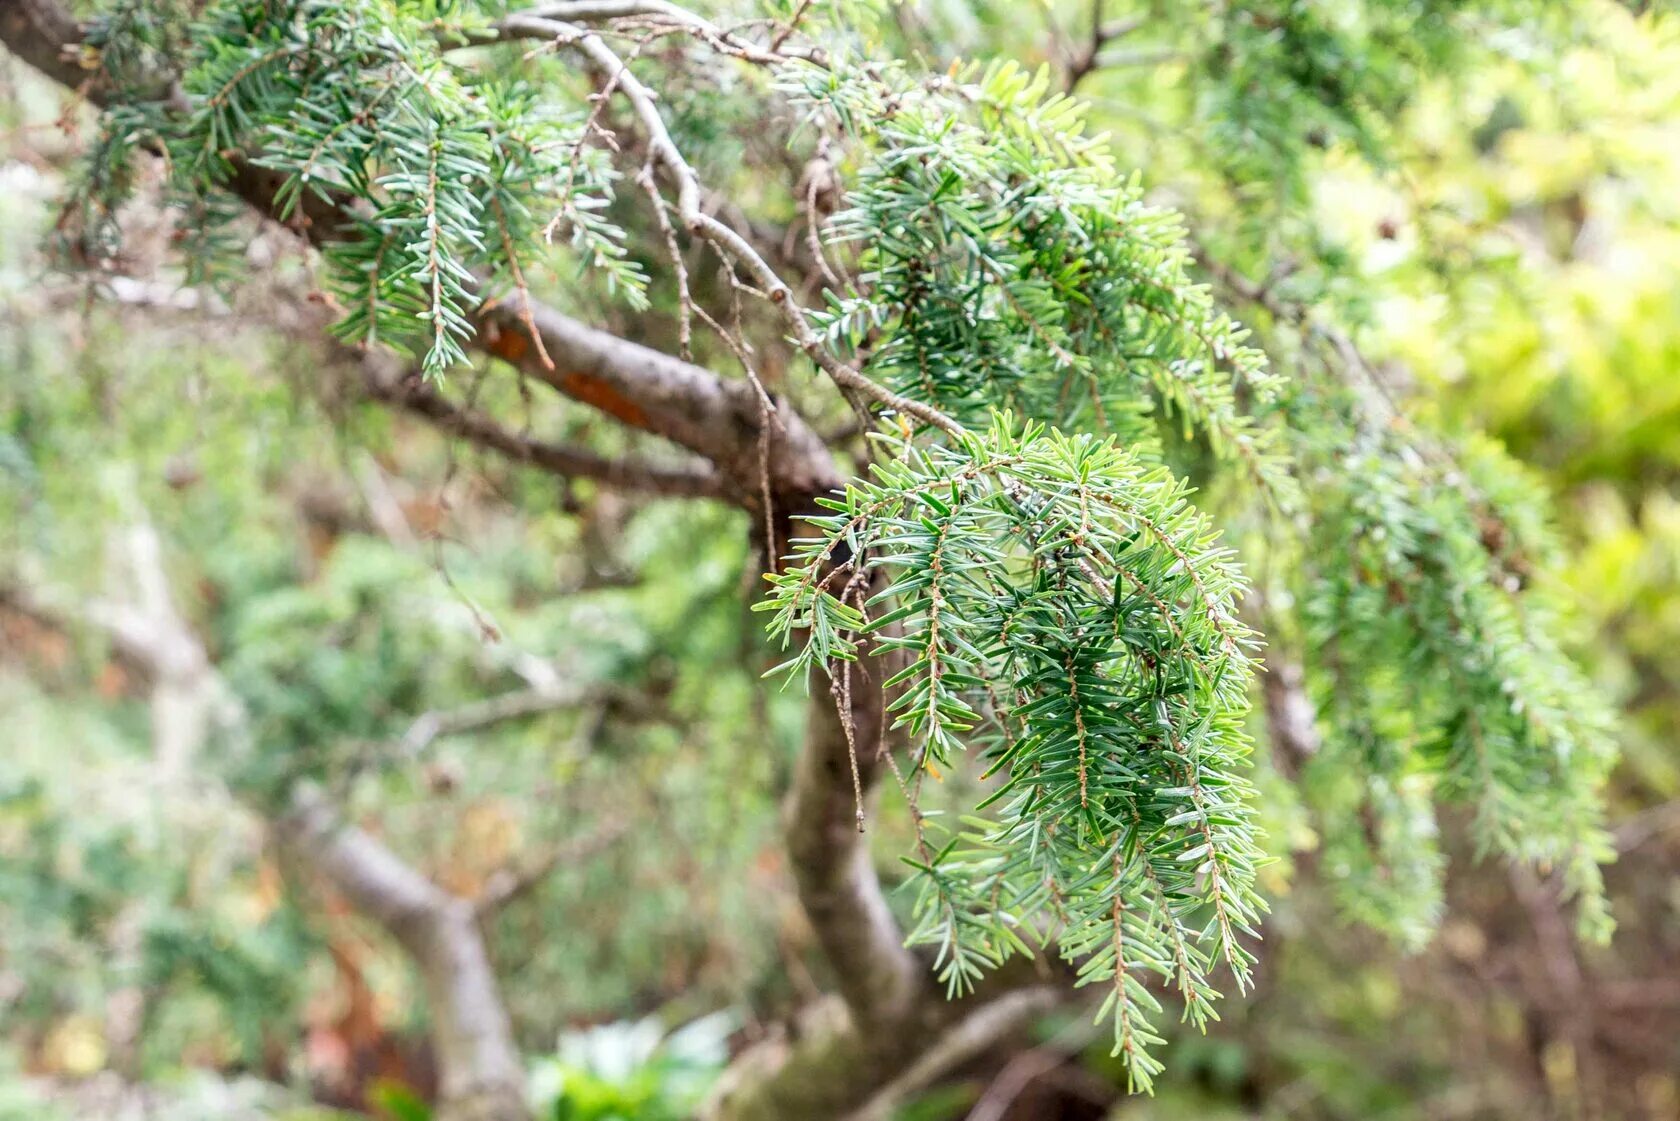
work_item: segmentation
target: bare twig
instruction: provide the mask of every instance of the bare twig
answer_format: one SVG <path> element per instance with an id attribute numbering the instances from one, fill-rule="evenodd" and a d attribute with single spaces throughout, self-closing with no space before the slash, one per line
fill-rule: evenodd
<path id="1" fill-rule="evenodd" d="M 650 165 L 643 167 L 637 178 L 638 183 L 649 196 L 657 225 L 666 244 L 667 252 L 673 267 L 678 300 L 678 320 L 679 354 L 684 360 L 692 360 L 692 325 L 695 309 L 686 261 L 667 213 L 667 205 L 659 193 Z"/>
<path id="2" fill-rule="evenodd" d="M 575 25 L 606 23 L 628 24 L 687 33 L 719 53 L 759 65 L 777 65 L 795 58 L 818 65 L 822 63 L 821 51 L 788 47 L 785 38 L 768 49 L 667 0 L 563 0 L 511 14 L 487 30 L 468 30 L 460 33 L 470 42 L 496 41 L 511 39 L 554 39 L 552 25 L 561 23 Z"/>
<path id="3" fill-rule="evenodd" d="M 497 725 L 583 705 L 613 694 L 609 691 L 590 689 L 564 689 L 560 690 L 532 688 L 507 693 L 452 709 L 425 713 L 414 721 L 399 742 L 400 754 L 411 758 L 419 755 L 438 739 L 483 730 Z"/>
<path id="4" fill-rule="evenodd" d="M 770 49 L 773 53 L 781 50 L 783 46 L 798 30 L 800 25 L 813 3 L 813 0 L 799 0 L 798 4 L 785 25 L 777 31 L 770 44 Z"/>
<path id="5" fill-rule="evenodd" d="M 560 44 L 573 46 L 586 56 L 630 104 L 645 132 L 651 159 L 666 171 L 677 187 L 677 214 L 690 233 L 709 242 L 718 252 L 739 265 L 781 313 L 792 332 L 795 343 L 841 388 L 860 393 L 891 409 L 959 437 L 964 428 L 937 408 L 900 396 L 840 360 L 822 342 L 790 288 L 744 236 L 703 210 L 701 181 L 672 138 L 657 107 L 655 95 L 628 68 L 626 63 L 598 34 L 575 24 L 525 15 L 506 21 L 533 35 L 543 33 Z"/>
<path id="6" fill-rule="evenodd" d="M 543 442 L 512 432 L 480 413 L 448 400 L 434 387 L 418 378 L 398 376 L 378 368 L 371 358 L 365 362 L 364 386 L 371 397 L 400 407 L 473 444 L 502 454 L 514 460 L 566 478 L 588 478 L 615 488 L 672 497 L 725 497 L 725 481 L 709 466 L 656 464 L 625 456 L 605 456 L 579 448 Z"/>
<path id="7" fill-rule="evenodd" d="M 1064 87 L 1071 93 L 1085 77 L 1100 67 L 1099 56 L 1105 46 L 1132 33 L 1142 27 L 1145 21 L 1142 17 L 1104 22 L 1104 0 L 1093 0 L 1089 35 L 1086 42 L 1077 54 L 1068 50 L 1069 60 Z"/>
<path id="8" fill-rule="evenodd" d="M 1078 1018 L 1054 1038 L 1039 1046 L 1022 1052 L 1013 1057 L 994 1078 L 968 1115 L 966 1121 L 1003 1121 L 1013 1103 L 1030 1084 L 1067 1062 L 1069 1055 L 1078 1052 L 1095 1037 L 1098 1021 L 1088 1015 Z"/>
<path id="9" fill-rule="evenodd" d="M 490 916 L 532 891 L 563 865 L 579 861 L 594 855 L 620 838 L 628 831 L 629 821 L 621 818 L 612 821 L 588 835 L 559 844 L 520 867 L 499 870 L 490 877 L 474 905 L 480 920 Z"/>
<path id="10" fill-rule="evenodd" d="M 356 461 L 354 473 L 369 511 L 373 525 L 386 539 L 400 548 L 411 551 L 418 547 L 419 541 L 384 472 L 371 456 L 364 455 Z"/>
<path id="11" fill-rule="evenodd" d="M 947 1072 L 980 1054 L 1026 1024 L 1032 1017 L 1052 1008 L 1067 995 L 1062 989 L 1049 986 L 1038 986 L 1008 993 L 974 1010 L 957 1022 L 926 1049 L 909 1068 L 877 1090 L 865 1105 L 851 1114 L 847 1121 L 883 1121 L 892 1116 L 893 1108 L 912 1095 L 925 1089 Z"/>

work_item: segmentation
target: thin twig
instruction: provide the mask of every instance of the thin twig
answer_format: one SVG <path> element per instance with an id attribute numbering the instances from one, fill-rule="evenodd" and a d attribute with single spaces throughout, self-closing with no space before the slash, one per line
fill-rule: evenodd
<path id="1" fill-rule="evenodd" d="M 565 478 L 587 478 L 615 488 L 672 497 L 726 497 L 723 479 L 710 466 L 652 463 L 625 456 L 608 457 L 582 449 L 535 440 L 510 431 L 477 411 L 450 401 L 432 386 L 416 378 L 397 379 L 368 369 L 363 386 L 374 399 L 398 405 L 474 445 L 500 453 L 514 460 Z"/>
<path id="2" fill-rule="evenodd" d="M 932 406 L 900 396 L 840 360 L 822 342 L 789 287 L 744 236 L 703 210 L 700 179 L 674 142 L 657 107 L 655 95 L 629 71 L 626 63 L 599 35 L 580 26 L 555 20 L 521 17 L 529 29 L 545 31 L 555 42 L 574 46 L 590 59 L 631 105 L 645 132 L 651 158 L 676 182 L 678 215 L 690 233 L 709 241 L 720 253 L 739 264 L 780 312 L 793 333 L 795 343 L 840 387 L 862 393 L 880 404 L 960 438 L 966 432 L 958 422 Z"/>
<path id="3" fill-rule="evenodd" d="M 480 919 L 486 918 L 505 908 L 508 904 L 532 891 L 562 866 L 582 860 L 594 855 L 624 835 L 629 829 L 629 819 L 617 819 L 608 822 L 590 834 L 556 846 L 523 867 L 501 869 L 491 875 L 482 892 L 474 902 L 475 910 Z"/>
<path id="4" fill-rule="evenodd" d="M 403 756 L 412 758 L 420 754 L 439 738 L 483 730 L 501 724 L 564 709 L 574 708 L 600 698 L 612 696 L 611 691 L 598 688 L 562 690 L 547 688 L 533 688 L 506 693 L 451 709 L 428 712 L 415 719 L 399 742 L 399 751 Z"/>

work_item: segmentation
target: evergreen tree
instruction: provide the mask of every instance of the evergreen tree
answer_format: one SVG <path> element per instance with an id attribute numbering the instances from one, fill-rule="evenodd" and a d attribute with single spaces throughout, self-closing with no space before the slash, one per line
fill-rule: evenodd
<path id="1" fill-rule="evenodd" d="M 243 203 L 308 235 L 341 339 L 375 367 L 394 354 L 414 369 L 370 391 L 471 441 L 538 463 L 544 452 L 459 392 L 490 357 L 692 457 L 548 450 L 557 471 L 658 493 L 722 498 L 748 511 L 768 583 L 756 605 L 789 655 L 782 672 L 835 712 L 849 785 L 837 793 L 861 833 L 877 768 L 891 772 L 913 823 L 913 945 L 952 999 L 981 993 L 1016 955 L 1056 954 L 1095 987 L 1132 1087 L 1147 1091 L 1158 1073 L 1163 991 L 1202 1027 L 1225 988 L 1246 988 L 1263 949 L 1265 843 L 1250 731 L 1269 644 L 1300 651 L 1320 742 L 1297 776 L 1345 911 L 1413 945 L 1428 938 L 1442 911 L 1437 806 L 1467 806 L 1482 850 L 1563 875 L 1586 935 L 1606 938 L 1602 785 L 1616 754 L 1612 722 L 1574 661 L 1544 497 L 1491 442 L 1451 438 L 1411 419 L 1345 334 L 1241 272 L 1271 247 L 1239 222 L 1202 231 L 1151 199 L 1072 92 L 1119 32 L 1101 25 L 1074 67 L 923 61 L 886 4 L 768 1 L 759 13 L 702 15 L 662 0 L 560 0 L 524 10 L 476 0 L 123 0 L 90 23 L 73 59 L 52 50 L 36 58 L 101 103 L 100 130 L 55 236 L 66 258 L 95 268 L 121 250 L 123 205 L 154 173 L 179 217 L 177 244 L 196 281 L 237 280 Z M 1258 0 L 1164 31 L 1161 44 L 1205 77 L 1214 173 L 1238 191 L 1263 181 L 1279 193 L 1250 220 L 1299 204 L 1301 153 L 1335 144 L 1381 161 L 1384 127 L 1423 76 L 1465 65 L 1465 37 L 1496 24 L 1544 49 L 1572 17 L 1555 13 L 1524 31 L 1525 3 L 1309 5 Z M 977 797 L 953 809 L 927 794 L 926 775 L 967 772 Z M 620 329 L 609 337 L 540 302 L 537 290 Z M 841 986 L 861 1023 L 875 998 L 862 974 Z M 1233 314 L 1241 304 L 1265 326 L 1270 358 Z"/>

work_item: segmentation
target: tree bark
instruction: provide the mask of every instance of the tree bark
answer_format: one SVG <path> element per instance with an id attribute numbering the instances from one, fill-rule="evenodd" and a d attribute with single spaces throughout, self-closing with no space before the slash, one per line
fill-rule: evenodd
<path id="1" fill-rule="evenodd" d="M 637 430 L 660 436 L 711 462 L 718 469 L 728 497 L 742 505 L 759 504 L 766 474 L 774 507 L 803 512 L 802 499 L 840 486 L 841 477 L 825 444 L 787 400 L 776 399 L 768 425 L 758 391 L 744 379 L 727 379 L 695 364 L 589 326 L 539 302 L 511 294 L 479 312 L 475 348 L 518 366 L 526 375 Z M 111 94 L 99 71 L 86 68 L 82 28 L 56 0 L 0 0 L 0 40 L 12 53 L 48 77 L 102 105 Z M 345 235 L 352 213 L 342 201 L 303 190 L 293 220 L 316 245 Z M 225 186 L 263 215 L 275 216 L 275 196 L 286 176 L 232 152 L 233 174 Z M 169 75 L 158 75 L 159 89 L 167 88 Z"/>
<path id="2" fill-rule="evenodd" d="M 740 1065 L 737 1078 L 712 1102 L 711 1115 L 731 1121 L 814 1121 L 843 1117 L 907 1075 L 937 1078 L 939 1043 L 960 1024 L 1023 982 L 1019 975 L 999 977 L 967 1001 L 946 1001 L 926 963 L 906 949 L 858 827 L 846 729 L 826 696 L 814 697 L 808 740 L 790 793 L 787 840 L 799 896 L 836 979 L 840 1010 L 794 1044 Z M 828 448 L 789 403 L 778 400 L 770 417 L 753 386 L 594 328 L 515 294 L 481 312 L 475 347 L 516 365 L 524 374 L 639 431 L 658 435 L 712 463 L 725 496 L 750 509 L 769 499 L 768 518 L 779 524 L 812 511 L 816 499 L 844 482 Z M 500 1121 L 527 1116 L 500 1087 L 512 1083 L 518 1067 L 481 943 L 467 936 L 471 916 L 367 836 L 334 824 L 330 807 L 301 805 L 281 827 L 287 841 L 388 927 L 423 967 L 446 1068 L 448 1121 Z M 99 104 L 108 92 L 75 58 L 81 30 L 52 0 L 0 0 L 0 38 L 22 59 Z M 883 699 L 878 685 L 859 675 L 850 706 L 859 782 L 867 797 L 878 775 Z M 231 190 L 268 216 L 283 176 L 235 157 Z M 343 232 L 348 211 L 336 202 L 304 191 L 299 222 L 316 243 Z M 1011 1022 L 994 1010 L 981 1023 Z"/>
<path id="3" fill-rule="evenodd" d="M 883 764 L 884 698 L 878 685 L 865 672 L 878 668 L 865 658 L 853 672 L 850 739 L 828 691 L 813 684 L 806 743 L 796 766 L 786 806 L 786 841 L 800 900 L 838 984 L 839 992 L 854 1019 L 866 1024 L 886 1024 L 902 1018 L 933 991 L 932 980 L 923 964 L 904 946 L 904 935 L 890 910 L 872 860 L 867 834 L 860 827 L 858 802 L 851 775 L 854 747 L 859 783 L 867 804 L 871 799 Z"/>
<path id="4" fill-rule="evenodd" d="M 868 801 L 883 768 L 884 696 L 878 684 L 880 667 L 866 658 L 854 669 L 851 696 L 852 740 L 827 692 L 814 688 L 805 748 L 796 767 L 787 805 L 787 844 L 800 900 L 834 976 L 839 998 L 820 1010 L 797 1041 L 774 1041 L 746 1055 L 732 1068 L 702 1114 L 710 1121 L 830 1121 L 881 1116 L 902 1096 L 925 1087 L 967 1058 L 998 1042 L 1066 991 L 1045 985 L 1059 980 L 1045 964 L 1018 960 L 991 978 L 971 997 L 950 1001 L 935 980 L 931 963 L 907 949 L 874 867 L 866 835 L 860 831 L 851 768 L 855 748 L 859 782 Z"/>

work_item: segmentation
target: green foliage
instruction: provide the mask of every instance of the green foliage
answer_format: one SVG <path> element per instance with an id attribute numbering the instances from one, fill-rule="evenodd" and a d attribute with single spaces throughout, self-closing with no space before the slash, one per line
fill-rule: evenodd
<path id="1" fill-rule="evenodd" d="M 461 362 L 480 295 L 479 270 L 504 287 L 520 288 L 549 228 L 535 216 L 563 200 L 553 225 L 566 224 L 583 262 L 636 301 L 645 283 L 613 226 L 598 214 L 611 201 L 613 173 L 601 149 L 589 145 L 584 115 L 555 115 L 517 81 L 488 81 L 448 58 L 439 39 L 468 34 L 477 17 L 454 4 L 361 2 L 345 4 L 307 0 L 278 4 L 234 0 L 205 8 L 187 32 L 181 89 L 192 109 L 181 119 L 176 99 L 154 93 L 161 76 L 150 64 L 180 32 L 157 9 L 125 8 L 91 41 L 124 45 L 102 59 L 121 91 L 77 196 L 80 220 L 71 230 L 79 256 L 96 258 L 110 253 L 115 213 L 131 189 L 135 156 L 145 144 L 163 144 L 175 199 L 189 214 L 185 227 L 208 238 L 227 227 L 226 217 L 206 210 L 227 201 L 217 189 L 239 171 L 231 157 L 240 153 L 286 177 L 277 197 L 282 217 L 303 222 L 308 198 L 362 203 L 369 212 L 350 229 L 324 231 L 325 257 L 343 314 L 336 330 L 347 342 L 388 344 L 415 351 L 432 377 Z M 216 246 L 208 239 L 194 259 L 213 263 Z"/>
<path id="2" fill-rule="evenodd" d="M 1367 792 L 1327 816 L 1332 858 L 1356 911 L 1418 944 L 1438 919 L 1440 882 L 1429 793 L 1473 806 L 1475 835 L 1481 848 L 1545 867 L 1561 866 L 1585 933 L 1606 939 L 1610 928 L 1598 864 L 1613 855 L 1601 826 L 1600 788 L 1616 753 L 1610 719 L 1580 671 L 1560 648 L 1563 626 L 1553 586 L 1556 550 L 1539 512 L 1542 506 L 1517 465 L 1485 444 L 1419 454 L 1388 434 L 1372 434 L 1327 462 L 1316 497 L 1321 504 L 1301 570 L 1306 643 L 1328 732 L 1325 752 L 1312 764 L 1323 787 L 1348 789 L 1348 776 L 1363 775 Z"/>
<path id="3" fill-rule="evenodd" d="M 1207 289 L 1188 277 L 1189 257 L 1177 214 L 1144 204 L 1138 180 L 1118 173 L 1106 142 L 1086 136 L 1087 106 L 1049 91 L 1049 69 L 1031 75 L 1009 61 L 928 82 L 901 66 L 853 77 L 845 68 L 796 70 L 788 83 L 820 121 L 831 117 L 861 149 L 846 209 L 833 220 L 834 237 L 861 247 L 859 287 L 833 301 L 825 320 L 832 340 L 852 354 L 867 342 L 866 370 L 906 396 L 931 402 L 966 423 L 985 424 L 989 410 L 1000 408 L 1062 427 L 1116 433 L 1132 446 L 1159 446 L 1142 416 L 1160 405 L 1200 431 L 1263 486 L 1285 486 L 1279 460 L 1247 411 L 1269 405 L 1280 383 L 1239 326 L 1213 307 Z"/>
<path id="4" fill-rule="evenodd" d="M 937 851 L 925 840 L 914 864 L 923 879 L 912 941 L 936 945 L 946 986 L 956 994 L 1031 940 L 1056 943 L 1089 984 L 1108 984 L 1117 1040 L 1136 1085 L 1146 1089 L 1159 1066 L 1147 1053 L 1156 1003 L 1139 974 L 1154 972 L 1176 985 L 1198 1025 L 1212 1016 L 1208 963 L 1222 959 L 1244 984 L 1252 956 L 1238 941 L 1262 911 L 1253 880 L 1262 855 L 1251 822 L 1251 792 L 1243 775 L 1251 635 L 1234 614 L 1242 583 L 1225 550 L 1173 476 L 1094 436 L 1067 437 L 1003 417 L 984 435 L 877 464 L 871 482 L 853 485 L 797 552 L 797 563 L 774 579 L 772 632 L 811 634 L 793 668 L 852 661 L 865 636 L 888 661 L 894 725 L 909 732 L 921 766 L 950 766 L 955 753 L 972 743 L 1002 782 L 983 804 L 1000 804 L 995 819 L 977 820 Z"/>
<path id="5" fill-rule="evenodd" d="M 0 947 L 24 988 L 9 1012 L 20 1019 L 50 1024 L 125 989 L 146 994 L 140 1062 L 175 1062 L 182 1044 L 207 1038 L 215 1020 L 229 1034 L 229 1054 L 255 1064 L 264 1054 L 265 1027 L 290 1011 L 296 994 L 294 970 L 308 951 L 290 912 L 280 909 L 254 918 L 243 892 L 257 855 L 249 820 L 216 799 L 136 805 L 129 795 L 144 779 L 144 762 L 130 757 L 121 735 L 93 718 L 65 719 L 37 698 L 8 685 L 3 698 L 13 736 L 10 782 L 0 792 Z M 172 1017 L 181 1008 L 192 1008 L 195 1019 L 183 1029 Z M 102 1055 L 106 1045 L 95 1029 L 91 1045 Z"/>
<path id="6" fill-rule="evenodd" d="M 423 562 L 378 543 L 354 538 L 336 549 L 319 581 L 304 586 L 289 579 L 238 601 L 227 627 L 229 647 L 221 672 L 249 712 L 249 738 L 262 750 L 226 758 L 229 776 L 263 798 L 282 799 L 298 779 L 342 775 L 374 760 L 356 757 L 397 739 L 417 712 L 450 683 L 450 671 L 460 666 L 459 651 L 473 641 L 469 622 L 448 617 L 436 600 L 414 590 L 428 578 Z M 453 642 L 458 658 L 438 657 Z"/>
<path id="7" fill-rule="evenodd" d="M 1372 2 L 1244 0 L 1189 31 L 1197 38 L 1195 62 L 1208 77 L 1199 111 L 1209 123 L 1207 139 L 1215 159 L 1236 182 L 1261 183 L 1280 194 L 1305 195 L 1298 152 L 1349 142 L 1367 159 L 1388 163 L 1392 152 L 1391 120 L 1428 74 L 1451 69 L 1462 58 L 1466 42 L 1489 29 L 1489 20 L 1531 16 L 1541 5 L 1503 0 L 1469 4 L 1448 0 L 1376 0 Z"/>
<path id="8" fill-rule="evenodd" d="M 1261 310 L 1274 365 L 1201 284 L 1177 213 L 1149 202 L 1078 100 L 1050 91 L 1050 71 L 881 60 L 862 45 L 891 33 L 876 4 L 840 5 L 821 33 L 825 63 L 787 62 L 774 79 L 833 150 L 846 190 L 824 233 L 850 279 L 831 284 L 815 320 L 827 345 L 897 394 L 954 416 L 958 432 L 889 430 L 866 474 L 830 501 L 763 604 L 797 674 L 829 673 L 843 697 L 866 655 L 887 663 L 893 728 L 911 741 L 917 770 L 903 780 L 915 825 L 913 942 L 934 947 L 943 981 L 958 994 L 1011 955 L 1052 945 L 1106 992 L 1116 1051 L 1134 1088 L 1153 1085 L 1162 981 L 1198 1028 L 1214 1016 L 1216 969 L 1247 984 L 1264 858 L 1244 731 L 1257 639 L 1237 614 L 1246 581 L 1189 489 L 1229 472 L 1242 480 L 1220 517 L 1294 572 L 1264 585 L 1276 644 L 1305 661 L 1325 743 L 1303 780 L 1345 911 L 1418 945 L 1442 913 L 1438 802 L 1469 805 L 1481 848 L 1563 872 L 1588 932 L 1603 935 L 1601 788 L 1615 748 L 1593 687 L 1570 661 L 1543 501 L 1489 448 L 1440 438 L 1348 401 L 1346 387 L 1371 373 L 1352 343 L 1279 300 L 1361 288 L 1351 251 L 1306 214 L 1335 160 L 1385 167 L 1397 157 L 1394 128 L 1428 76 L 1460 65 L 1477 33 L 1496 28 L 1524 50 L 1544 36 L 1502 24 L 1531 4 L 1252 2 L 1152 28 L 1175 69 L 1132 82 L 1189 121 L 1191 180 L 1218 183 L 1216 201 L 1188 197 L 1205 254 L 1278 273 L 1261 286 L 1227 285 Z M 286 177 L 281 204 L 299 222 L 315 197 L 352 202 L 356 228 L 325 232 L 325 257 L 346 340 L 413 350 L 431 375 L 459 362 L 482 287 L 522 289 L 555 212 L 599 285 L 641 307 L 642 266 L 666 248 L 613 197 L 623 153 L 595 141 L 583 94 L 564 78 L 537 85 L 527 60 L 458 53 L 497 11 L 468 4 L 220 1 L 186 24 L 168 7 L 123 6 L 94 40 L 127 98 L 107 114 L 65 233 L 84 259 L 111 254 L 142 153 L 161 152 L 198 261 L 217 261 L 228 225 L 220 193 L 240 153 Z M 264 589 L 231 612 L 229 671 L 271 746 L 259 782 L 334 771 L 453 683 L 408 592 L 423 575 L 381 551 L 348 549 L 315 588 Z M 751 104 L 695 82 L 676 52 L 657 63 L 679 88 L 660 95 L 677 132 L 754 179 Z M 572 1074 L 566 1117 L 662 1110 L 653 1084 Z M 921 777 L 971 757 L 984 792 L 949 825 L 924 809 Z M 1214 454 L 1190 473 L 1162 420 Z M 185 57 L 179 96 L 159 96 L 156 73 Z M 719 723 L 742 720 L 735 697 L 696 708 Z M 753 182 L 744 204 L 774 211 L 782 196 Z"/>
<path id="9" fill-rule="evenodd" d="M 387 1121 L 431 1121 L 433 1114 L 429 1106 L 419 1097 L 400 1083 L 383 1082 L 375 1085 L 369 1092 L 370 1104 L 377 1108 Z"/>
<path id="10" fill-rule="evenodd" d="M 1328 735 L 1307 790 L 1323 822 L 1346 910 L 1416 945 L 1438 920 L 1441 864 L 1432 799 L 1473 803 L 1483 848 L 1564 872 L 1586 933 L 1608 933 L 1599 863 L 1609 858 L 1598 793 L 1614 755 L 1607 724 L 1560 645 L 1560 619 L 1546 598 L 1540 503 L 1482 456 L 1458 463 L 1381 436 L 1324 458 L 1367 422 L 1345 419 L 1342 392 L 1290 391 L 1279 414 L 1281 382 L 1188 278 L 1180 228 L 1118 183 L 1104 145 L 1084 139 L 1079 106 L 1004 65 L 912 80 L 893 67 L 797 72 L 796 92 L 860 148 L 857 186 L 834 229 L 862 247 L 858 290 L 830 300 L 829 337 L 904 396 L 936 405 L 971 425 L 1005 404 L 1048 422 L 1117 431 L 1152 459 L 1164 454 L 1140 418 L 1163 402 L 1291 516 L 1282 547 L 1301 550 L 1298 602 Z M 1248 631 L 1234 620 L 1240 583 L 1169 475 L 1148 475 L 1112 446 L 995 421 L 985 438 L 962 435 L 927 451 L 911 443 L 848 492 L 774 583 L 772 633 L 809 635 L 791 670 L 830 669 L 845 695 L 863 641 L 888 659 L 895 725 L 911 735 L 923 766 L 948 766 L 957 748 L 977 746 L 1001 784 L 975 808 L 996 807 L 935 846 L 922 836 L 915 941 L 937 946 L 940 971 L 954 994 L 1035 938 L 1054 942 L 1090 983 L 1109 983 L 1117 1051 L 1134 1087 L 1147 1089 L 1158 1070 L 1148 972 L 1172 982 L 1196 1025 L 1212 1016 L 1208 964 L 1223 959 L 1243 985 L 1250 958 L 1238 940 L 1263 910 L 1253 880 L 1264 853 L 1254 832 L 1241 719 L 1246 707 Z M 1286 444 L 1267 422 L 1287 415 Z"/>
<path id="11" fill-rule="evenodd" d="M 279 1012 L 289 1011 L 296 992 L 293 972 L 306 947 L 293 914 L 282 911 L 271 920 L 240 931 L 231 923 L 207 921 L 204 916 L 187 913 L 167 913 L 150 922 L 145 929 L 139 982 L 150 992 L 165 992 L 174 987 L 192 987 L 208 996 L 225 1011 L 241 1054 L 255 1060 L 261 1056 L 272 1032 L 264 1030 Z"/>

